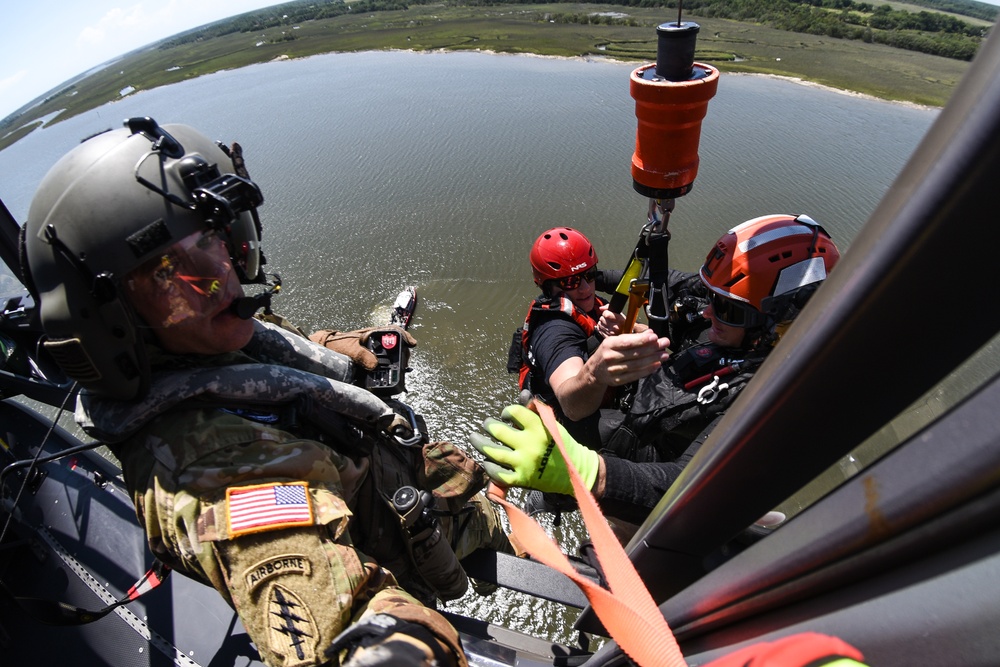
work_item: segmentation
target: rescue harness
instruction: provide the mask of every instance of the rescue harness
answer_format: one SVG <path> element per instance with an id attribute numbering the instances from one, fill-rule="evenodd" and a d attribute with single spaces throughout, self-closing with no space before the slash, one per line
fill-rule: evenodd
<path id="1" fill-rule="evenodd" d="M 520 390 L 531 389 L 532 378 L 531 373 L 536 370 L 533 356 L 530 350 L 530 339 L 531 333 L 541 321 L 555 317 L 565 317 L 577 324 L 583 331 L 586 337 L 596 344 L 587 346 L 591 349 L 597 345 L 594 336 L 597 323 L 593 318 L 576 307 L 570 299 L 564 296 L 551 297 L 539 296 L 530 303 L 523 325 L 514 331 L 507 364 L 508 372 L 518 372 L 518 385 Z M 595 295 L 596 308 L 606 305 L 607 301 Z"/>

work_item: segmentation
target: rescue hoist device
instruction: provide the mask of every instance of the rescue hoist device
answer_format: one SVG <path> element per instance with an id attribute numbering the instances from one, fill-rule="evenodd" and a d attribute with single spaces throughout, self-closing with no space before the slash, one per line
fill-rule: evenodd
<path id="1" fill-rule="evenodd" d="M 610 303 L 610 309 L 626 315 L 626 331 L 631 331 L 640 309 L 644 308 L 651 328 L 661 337 L 670 332 L 671 306 L 668 302 L 668 275 L 667 250 L 670 237 L 668 221 L 676 199 L 690 192 L 698 172 L 701 123 L 707 112 L 708 104 L 717 91 L 719 71 L 710 65 L 694 62 L 696 41 L 700 26 L 696 23 L 682 21 L 679 6 L 677 21 L 664 23 L 657 27 L 657 61 L 631 71 L 630 92 L 636 103 L 635 112 L 638 121 L 635 150 L 631 162 L 633 189 L 648 198 L 647 222 L 642 227 L 633 255 Z"/>

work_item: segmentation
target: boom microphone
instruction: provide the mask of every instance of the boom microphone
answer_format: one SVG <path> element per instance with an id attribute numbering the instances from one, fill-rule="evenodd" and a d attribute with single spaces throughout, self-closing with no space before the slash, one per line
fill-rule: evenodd
<path id="1" fill-rule="evenodd" d="M 250 297 L 243 297 L 235 299 L 230 306 L 230 310 L 241 319 L 251 319 L 256 312 L 262 308 L 270 308 L 271 296 L 270 292 L 266 292 L 256 296 Z"/>
<path id="2" fill-rule="evenodd" d="M 274 280 L 270 287 L 264 292 L 255 296 L 234 299 L 229 308 L 232 312 L 242 319 L 251 319 L 257 311 L 263 308 L 266 315 L 271 313 L 270 306 L 272 296 L 280 291 L 281 287 L 281 278 L 276 274 L 270 274 Z"/>

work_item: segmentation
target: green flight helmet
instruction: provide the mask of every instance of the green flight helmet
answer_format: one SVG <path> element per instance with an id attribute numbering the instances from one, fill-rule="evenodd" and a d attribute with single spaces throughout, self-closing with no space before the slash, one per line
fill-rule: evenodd
<path id="1" fill-rule="evenodd" d="M 127 401 L 148 391 L 150 373 L 138 317 L 126 299 L 121 281 L 128 273 L 189 234 L 214 228 L 225 241 L 242 283 L 264 283 L 260 250 L 260 223 L 255 209 L 264 202 L 258 186 L 248 178 L 236 145 L 233 152 L 184 124 L 160 126 L 151 118 L 131 118 L 123 129 L 111 130 L 87 139 L 59 160 L 44 177 L 32 201 L 23 233 L 22 271 L 40 305 L 41 320 L 46 336 L 43 347 L 69 376 L 91 392 Z"/>

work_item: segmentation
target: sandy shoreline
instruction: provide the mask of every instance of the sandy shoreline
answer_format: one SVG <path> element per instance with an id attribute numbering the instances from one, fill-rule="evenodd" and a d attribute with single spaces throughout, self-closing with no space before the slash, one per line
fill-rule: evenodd
<path id="1" fill-rule="evenodd" d="M 931 110 L 942 108 L 933 106 L 923 105 L 907 101 L 891 100 L 859 92 L 833 87 L 799 78 L 779 75 L 758 73 L 727 73 L 726 76 L 741 76 L 769 78 L 783 80 L 805 86 L 817 88 L 848 96 L 899 105 L 917 109 Z"/>
<path id="2" fill-rule="evenodd" d="M 825 90 L 847 96 L 904 106 L 911 108 L 927 110 L 941 109 L 941 107 L 917 104 L 913 102 L 887 99 L 860 92 L 829 86 L 797 77 L 760 73 L 724 72 L 725 76 L 735 76 L 758 77 L 782 80 L 801 85 Z M 596 55 L 580 56 L 557 56 L 527 53 L 505 53 L 480 49 L 474 51 L 490 55 L 531 57 L 545 59 L 575 60 L 589 62 L 607 62 L 638 66 L 634 61 L 627 61 L 609 57 Z M 427 51 L 409 50 L 415 53 L 425 52 L 446 53 L 452 53 L 456 51 L 445 49 Z"/>

